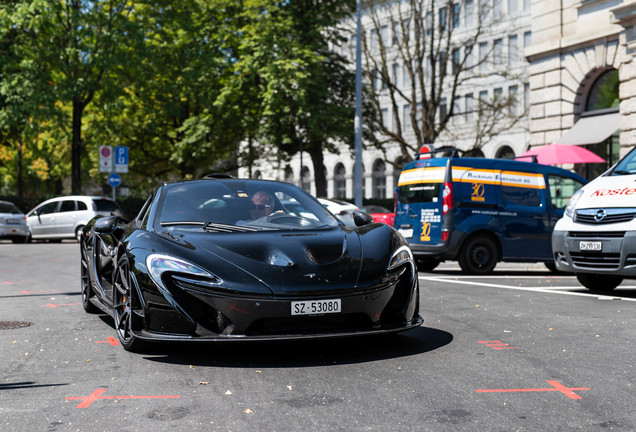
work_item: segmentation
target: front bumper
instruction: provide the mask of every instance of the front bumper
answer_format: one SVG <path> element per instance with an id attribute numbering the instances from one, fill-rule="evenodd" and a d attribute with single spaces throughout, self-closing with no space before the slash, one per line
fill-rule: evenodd
<path id="1" fill-rule="evenodd" d="M 397 332 L 411 329 L 421 325 L 423 321 L 419 314 L 419 288 L 417 280 L 403 273 L 401 277 L 379 287 L 366 291 L 332 296 L 315 294 L 309 297 L 249 297 L 233 296 L 193 289 L 171 289 L 169 298 L 157 295 L 149 296 L 147 292 L 144 301 L 145 307 L 138 309 L 134 315 L 133 334 L 140 339 L 163 341 L 211 341 L 286 340 L 343 337 Z M 292 315 L 292 301 L 328 300 L 336 298 L 341 300 L 341 312 L 310 315 Z"/>
<path id="2" fill-rule="evenodd" d="M 552 246 L 555 264 L 558 270 L 566 272 L 604 274 L 628 277 L 636 277 L 636 232 L 632 231 L 609 230 L 597 231 L 583 231 L 582 230 L 554 230 L 552 237 Z M 596 251 L 581 250 L 581 242 L 588 242 L 601 243 L 601 251 Z"/>

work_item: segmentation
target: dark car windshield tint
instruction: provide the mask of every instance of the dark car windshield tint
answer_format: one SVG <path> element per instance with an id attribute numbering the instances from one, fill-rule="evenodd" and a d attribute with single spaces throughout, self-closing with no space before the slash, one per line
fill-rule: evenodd
<path id="1" fill-rule="evenodd" d="M 115 212 L 120 210 L 117 204 L 114 202 L 110 200 L 102 199 L 98 199 L 93 201 L 94 203 L 94 209 L 95 211 L 106 212 Z"/>
<path id="2" fill-rule="evenodd" d="M 14 204 L 10 203 L 0 203 L 0 213 L 11 214 L 20 214 L 21 212 Z"/>
<path id="3" fill-rule="evenodd" d="M 158 216 L 154 227 L 173 230 L 204 230 L 210 232 L 251 232 L 265 230 L 296 230 L 319 229 L 339 224 L 315 199 L 299 188 L 288 184 L 264 181 L 226 180 L 201 180 L 167 185 L 159 199 Z"/>

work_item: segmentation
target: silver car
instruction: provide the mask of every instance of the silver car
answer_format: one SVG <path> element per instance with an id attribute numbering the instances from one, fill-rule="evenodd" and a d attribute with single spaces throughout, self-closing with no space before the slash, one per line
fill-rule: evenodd
<path id="1" fill-rule="evenodd" d="M 83 228 L 96 215 L 105 216 L 113 215 L 124 216 L 121 210 L 116 202 L 105 197 L 93 196 L 66 196 L 49 199 L 40 204 L 26 214 L 26 220 L 32 239 L 60 240 L 65 239 L 79 239 Z"/>
<path id="2" fill-rule="evenodd" d="M 29 230 L 26 224 L 25 216 L 12 202 L 6 201 L 0 201 L 0 239 L 9 239 L 14 243 L 23 243 L 29 241 Z"/>

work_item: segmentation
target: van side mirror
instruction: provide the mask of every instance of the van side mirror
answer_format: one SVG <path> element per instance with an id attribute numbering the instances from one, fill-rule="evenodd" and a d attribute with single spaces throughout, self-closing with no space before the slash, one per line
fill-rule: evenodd
<path id="1" fill-rule="evenodd" d="M 367 213 L 358 211 L 354 211 L 353 214 L 353 220 L 356 226 L 362 226 L 367 225 L 373 223 L 373 219 L 371 215 Z"/>

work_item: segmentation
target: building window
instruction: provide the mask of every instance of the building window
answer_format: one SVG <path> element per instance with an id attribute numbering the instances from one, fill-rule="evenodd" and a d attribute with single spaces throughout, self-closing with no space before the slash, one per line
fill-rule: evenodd
<path id="1" fill-rule="evenodd" d="M 513 159 L 515 158 L 515 154 L 513 150 L 509 146 L 505 145 L 500 148 L 496 151 L 495 158 L 504 159 Z"/>
<path id="2" fill-rule="evenodd" d="M 512 65 L 516 64 L 518 61 L 518 37 L 515 35 L 513 35 L 508 37 L 508 62 L 511 66 Z"/>
<path id="3" fill-rule="evenodd" d="M 394 63 L 393 65 L 392 63 L 392 82 L 395 87 L 398 87 L 399 83 L 399 70 L 400 68 L 398 64 Z"/>
<path id="4" fill-rule="evenodd" d="M 508 13 L 510 14 L 514 14 L 518 12 L 518 1 L 520 0 L 508 0 Z"/>
<path id="5" fill-rule="evenodd" d="M 501 39 L 496 39 L 493 44 L 493 60 L 495 65 L 501 65 L 502 63 L 503 49 L 503 40 Z"/>
<path id="6" fill-rule="evenodd" d="M 461 63 L 460 54 L 461 56 L 460 51 L 458 48 L 452 50 L 452 74 L 455 75 L 460 72 L 460 61 Z"/>
<path id="7" fill-rule="evenodd" d="M 386 167 L 384 161 L 377 159 L 373 166 L 372 177 L 372 198 L 386 198 Z"/>
<path id="8" fill-rule="evenodd" d="M 508 91 L 510 100 L 510 115 L 514 117 L 518 115 L 518 109 L 519 105 L 518 96 L 518 87 L 515 85 L 509 87 Z"/>
<path id="9" fill-rule="evenodd" d="M 404 131 L 408 133 L 408 131 L 410 131 L 412 127 L 411 122 L 411 118 L 410 114 L 411 110 L 410 104 L 407 104 L 403 106 L 403 119 Z"/>
<path id="10" fill-rule="evenodd" d="M 346 198 L 346 169 L 342 163 L 338 163 L 334 170 L 334 198 Z"/>
<path id="11" fill-rule="evenodd" d="M 447 110 L 448 110 L 447 105 L 447 99 L 443 97 L 440 101 L 439 110 L 439 121 L 440 123 L 444 121 L 448 113 Z"/>
<path id="12" fill-rule="evenodd" d="M 465 95 L 465 108 L 466 122 L 472 122 L 473 120 L 474 108 L 474 98 L 472 93 L 468 93 L 470 94 Z"/>
<path id="13" fill-rule="evenodd" d="M 495 19 L 499 19 L 502 17 L 503 13 L 503 4 L 502 0 L 493 0 L 493 15 Z"/>
<path id="14" fill-rule="evenodd" d="M 459 3 L 455 3 L 453 7 L 451 15 L 451 23 L 453 28 L 459 28 L 461 23 L 461 4 Z"/>
<path id="15" fill-rule="evenodd" d="M 387 108 L 383 108 L 382 110 L 381 108 L 382 122 L 382 126 L 387 129 L 390 129 L 390 122 L 389 111 Z"/>
<path id="16" fill-rule="evenodd" d="M 447 27 L 447 8 L 442 6 L 439 10 L 439 28 L 441 32 L 445 31 Z"/>
<path id="17" fill-rule="evenodd" d="M 599 76 L 593 84 L 586 103 L 586 111 L 590 111 L 595 110 L 618 107 L 620 102 L 619 95 L 619 87 L 620 83 L 619 79 L 618 70 L 613 69 L 606 72 Z"/>
<path id="18" fill-rule="evenodd" d="M 284 181 L 291 184 L 294 184 L 294 176 L 293 171 L 290 166 L 285 168 L 284 177 Z"/>
<path id="19" fill-rule="evenodd" d="M 468 26 L 472 26 L 475 24 L 474 15 L 474 5 L 473 0 L 466 0 L 464 3 L 465 21 L 465 25 Z"/>
<path id="20" fill-rule="evenodd" d="M 486 65 L 488 53 L 488 44 L 487 42 L 483 42 L 479 44 L 479 67 L 480 71 L 486 71 L 487 69 L 487 65 Z"/>

